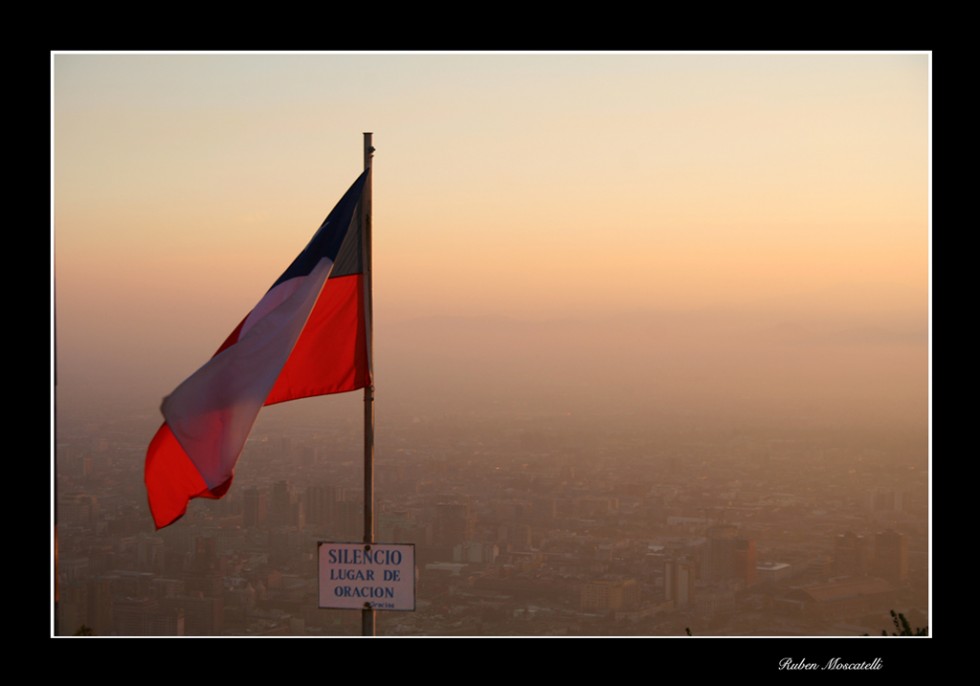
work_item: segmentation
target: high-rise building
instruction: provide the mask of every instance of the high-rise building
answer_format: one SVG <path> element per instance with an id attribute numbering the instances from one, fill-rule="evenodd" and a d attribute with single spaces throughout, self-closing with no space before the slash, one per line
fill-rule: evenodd
<path id="1" fill-rule="evenodd" d="M 702 559 L 702 577 L 709 582 L 721 582 L 736 577 L 735 562 L 735 557 L 737 534 L 737 527 L 730 525 L 716 525 L 708 528 L 706 532 L 707 540 Z"/>
<path id="2" fill-rule="evenodd" d="M 707 540 L 702 557 L 702 576 L 707 581 L 713 583 L 737 581 L 749 586 L 757 582 L 757 559 L 756 546 L 754 540 L 738 537 L 738 527 L 731 525 L 716 525 L 708 528 L 706 532 Z"/>
<path id="3" fill-rule="evenodd" d="M 864 537 L 849 531 L 837 536 L 835 540 L 833 563 L 833 573 L 838 576 L 863 576 L 867 574 L 870 556 L 868 542 Z"/>
<path id="4" fill-rule="evenodd" d="M 664 563 L 664 584 L 665 600 L 673 602 L 675 608 L 687 607 L 694 603 L 695 583 L 696 575 L 695 566 L 690 560 L 682 559 L 680 560 L 670 560 Z"/>
<path id="5" fill-rule="evenodd" d="M 257 527 L 265 524 L 268 517 L 268 497 L 266 491 L 255 488 L 249 488 L 244 491 L 244 525 L 247 527 Z"/>
<path id="6" fill-rule="evenodd" d="M 757 554 L 755 541 L 748 539 L 737 539 L 735 543 L 734 559 L 735 577 L 737 579 L 746 585 L 752 585 L 756 583 L 757 579 Z"/>
<path id="7" fill-rule="evenodd" d="M 321 525 L 330 522 L 330 511 L 333 504 L 333 499 L 331 489 L 323 485 L 309 485 L 306 490 L 304 502 L 304 507 L 306 515 L 306 521 L 313 525 Z"/>
<path id="8" fill-rule="evenodd" d="M 622 580 L 599 580 L 583 584 L 580 590 L 580 606 L 582 610 L 614 611 L 635 608 L 639 602 L 639 586 L 635 579 L 624 579 Z"/>
<path id="9" fill-rule="evenodd" d="M 363 499 L 350 492 L 345 492 L 342 499 L 334 502 L 332 520 L 329 524 L 329 529 L 340 540 L 358 540 L 363 536 L 364 522 L 364 512 Z"/>
<path id="10" fill-rule="evenodd" d="M 291 495 L 287 481 L 281 480 L 273 484 L 270 500 L 269 517 L 270 523 L 274 525 L 296 525 L 296 520 L 294 509 L 292 506 Z"/>
<path id="11" fill-rule="evenodd" d="M 908 580 L 909 562 L 908 539 L 902 534 L 890 529 L 875 534 L 874 549 L 874 562 L 873 569 L 875 575 L 896 583 L 903 583 Z"/>
<path id="12" fill-rule="evenodd" d="M 222 593 L 224 576 L 221 570 L 221 561 L 217 552 L 217 542 L 215 538 L 209 537 L 200 537 L 195 540 L 195 552 L 184 575 L 186 589 L 189 595 L 200 595 L 206 597 L 220 597 Z"/>

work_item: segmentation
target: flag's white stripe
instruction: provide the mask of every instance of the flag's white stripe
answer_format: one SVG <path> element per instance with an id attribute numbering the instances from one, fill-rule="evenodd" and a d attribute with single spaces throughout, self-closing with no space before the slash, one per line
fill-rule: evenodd
<path id="1" fill-rule="evenodd" d="M 255 419 L 301 333 L 333 265 L 331 260 L 323 258 L 309 275 L 287 281 L 270 290 L 249 315 L 236 343 L 219 353 L 184 382 L 165 400 L 161 409 L 171 430 L 210 488 L 218 486 L 229 478 Z"/>
<path id="2" fill-rule="evenodd" d="M 245 337 L 252 328 L 297 291 L 307 281 L 308 277 L 298 277 L 282 283 L 269 290 L 247 316 L 239 333 L 239 339 Z"/>

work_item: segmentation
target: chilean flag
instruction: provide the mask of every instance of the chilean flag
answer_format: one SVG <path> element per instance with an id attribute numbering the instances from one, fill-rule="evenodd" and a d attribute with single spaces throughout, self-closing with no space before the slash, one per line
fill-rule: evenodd
<path id="1" fill-rule="evenodd" d="M 165 398 L 161 408 L 165 421 L 151 441 L 146 457 L 145 478 L 150 509 L 158 530 L 184 515 L 189 499 L 197 497 L 221 498 L 231 484 L 234 467 L 261 406 L 305 397 L 350 391 L 371 385 L 371 375 L 367 347 L 362 236 L 358 207 L 369 169 L 365 171 L 353 184 L 319 228 L 309 243 L 220 347 L 213 357 Z"/>

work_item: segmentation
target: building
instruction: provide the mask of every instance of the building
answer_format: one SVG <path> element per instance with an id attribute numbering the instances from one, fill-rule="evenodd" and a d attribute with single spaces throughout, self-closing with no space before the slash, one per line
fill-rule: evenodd
<path id="1" fill-rule="evenodd" d="M 696 569 L 694 562 L 686 560 L 668 560 L 664 566 L 664 586 L 665 600 L 672 602 L 675 608 L 683 608 L 694 604 Z"/>
<path id="2" fill-rule="evenodd" d="M 909 563 L 908 539 L 904 535 L 893 530 L 889 529 L 876 534 L 874 542 L 874 574 L 895 583 L 901 584 L 908 581 Z"/>
<path id="3" fill-rule="evenodd" d="M 757 578 L 760 583 L 780 583 L 790 578 L 792 571 L 792 567 L 788 563 L 769 561 L 758 563 L 756 570 L 757 572 Z"/>
<path id="4" fill-rule="evenodd" d="M 863 576 L 868 573 L 870 558 L 870 552 L 868 542 L 864 537 L 849 531 L 836 537 L 834 546 L 833 569 L 834 574 L 840 576 Z"/>
<path id="5" fill-rule="evenodd" d="M 255 488 L 249 488 L 244 491 L 244 525 L 247 527 L 258 527 L 264 525 L 268 518 L 268 495 L 266 491 Z"/>
<path id="6" fill-rule="evenodd" d="M 113 634 L 121 636 L 184 636 L 184 619 L 182 611 L 168 603 L 162 606 L 158 601 L 148 598 L 125 598 L 116 600 L 113 604 Z"/>
<path id="7" fill-rule="evenodd" d="M 707 539 L 702 560 L 702 577 L 706 582 L 717 583 L 736 577 L 735 560 L 737 533 L 737 527 L 730 525 L 716 525 L 708 528 L 706 532 Z"/>
<path id="8" fill-rule="evenodd" d="M 715 525 L 708 528 L 705 533 L 707 538 L 702 555 L 701 578 L 708 583 L 718 584 L 735 581 L 748 586 L 757 582 L 757 555 L 755 541 L 738 536 L 738 528 L 733 525 Z"/>
<path id="9" fill-rule="evenodd" d="M 842 579 L 833 582 L 808 585 L 792 590 L 780 602 L 784 605 L 793 604 L 804 614 L 817 619 L 828 620 L 840 620 L 859 617 L 864 614 L 886 610 L 894 605 L 896 594 L 895 588 L 885 580 L 871 577 Z"/>
<path id="10" fill-rule="evenodd" d="M 306 521 L 312 525 L 322 525 L 330 522 L 331 508 L 334 502 L 331 489 L 324 485 L 309 485 L 305 491 L 304 506 Z"/>
<path id="11" fill-rule="evenodd" d="M 756 583 L 757 579 L 757 554 L 755 541 L 748 539 L 737 539 L 735 543 L 734 558 L 734 575 L 737 580 L 748 586 Z"/>
<path id="12" fill-rule="evenodd" d="M 302 524 L 299 515 L 299 505 L 294 500 L 288 482 L 282 479 L 273 484 L 270 501 L 269 518 L 271 524 L 282 526 L 296 527 Z"/>
<path id="13" fill-rule="evenodd" d="M 639 605 L 639 586 L 635 579 L 625 579 L 623 580 L 600 580 L 583 584 L 580 589 L 580 608 L 584 611 L 616 611 L 635 608 Z"/>

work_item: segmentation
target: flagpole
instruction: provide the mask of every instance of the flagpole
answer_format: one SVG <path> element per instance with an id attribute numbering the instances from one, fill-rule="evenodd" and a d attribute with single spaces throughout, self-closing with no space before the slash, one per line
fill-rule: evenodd
<path id="1" fill-rule="evenodd" d="M 374 389 L 373 362 L 373 310 L 371 229 L 372 225 L 372 172 L 366 178 L 360 206 L 360 221 L 363 233 L 363 257 L 365 300 L 365 324 L 366 342 L 370 383 L 364 389 L 364 542 L 367 547 L 374 543 Z M 375 636 L 375 610 L 366 602 L 362 612 L 362 636 Z M 371 169 L 374 149 L 371 132 L 363 132 L 364 170 Z"/>
<path id="2" fill-rule="evenodd" d="M 54 635 L 59 636 L 59 599 L 60 595 L 59 582 L 58 497 L 58 490 L 57 447 L 58 443 L 57 422 L 57 386 L 58 382 L 57 367 L 57 327 L 56 300 L 52 297 L 52 373 L 53 379 L 52 402 L 52 433 L 53 443 L 52 458 L 53 474 L 52 503 L 54 546 L 53 554 L 54 578 Z"/>

